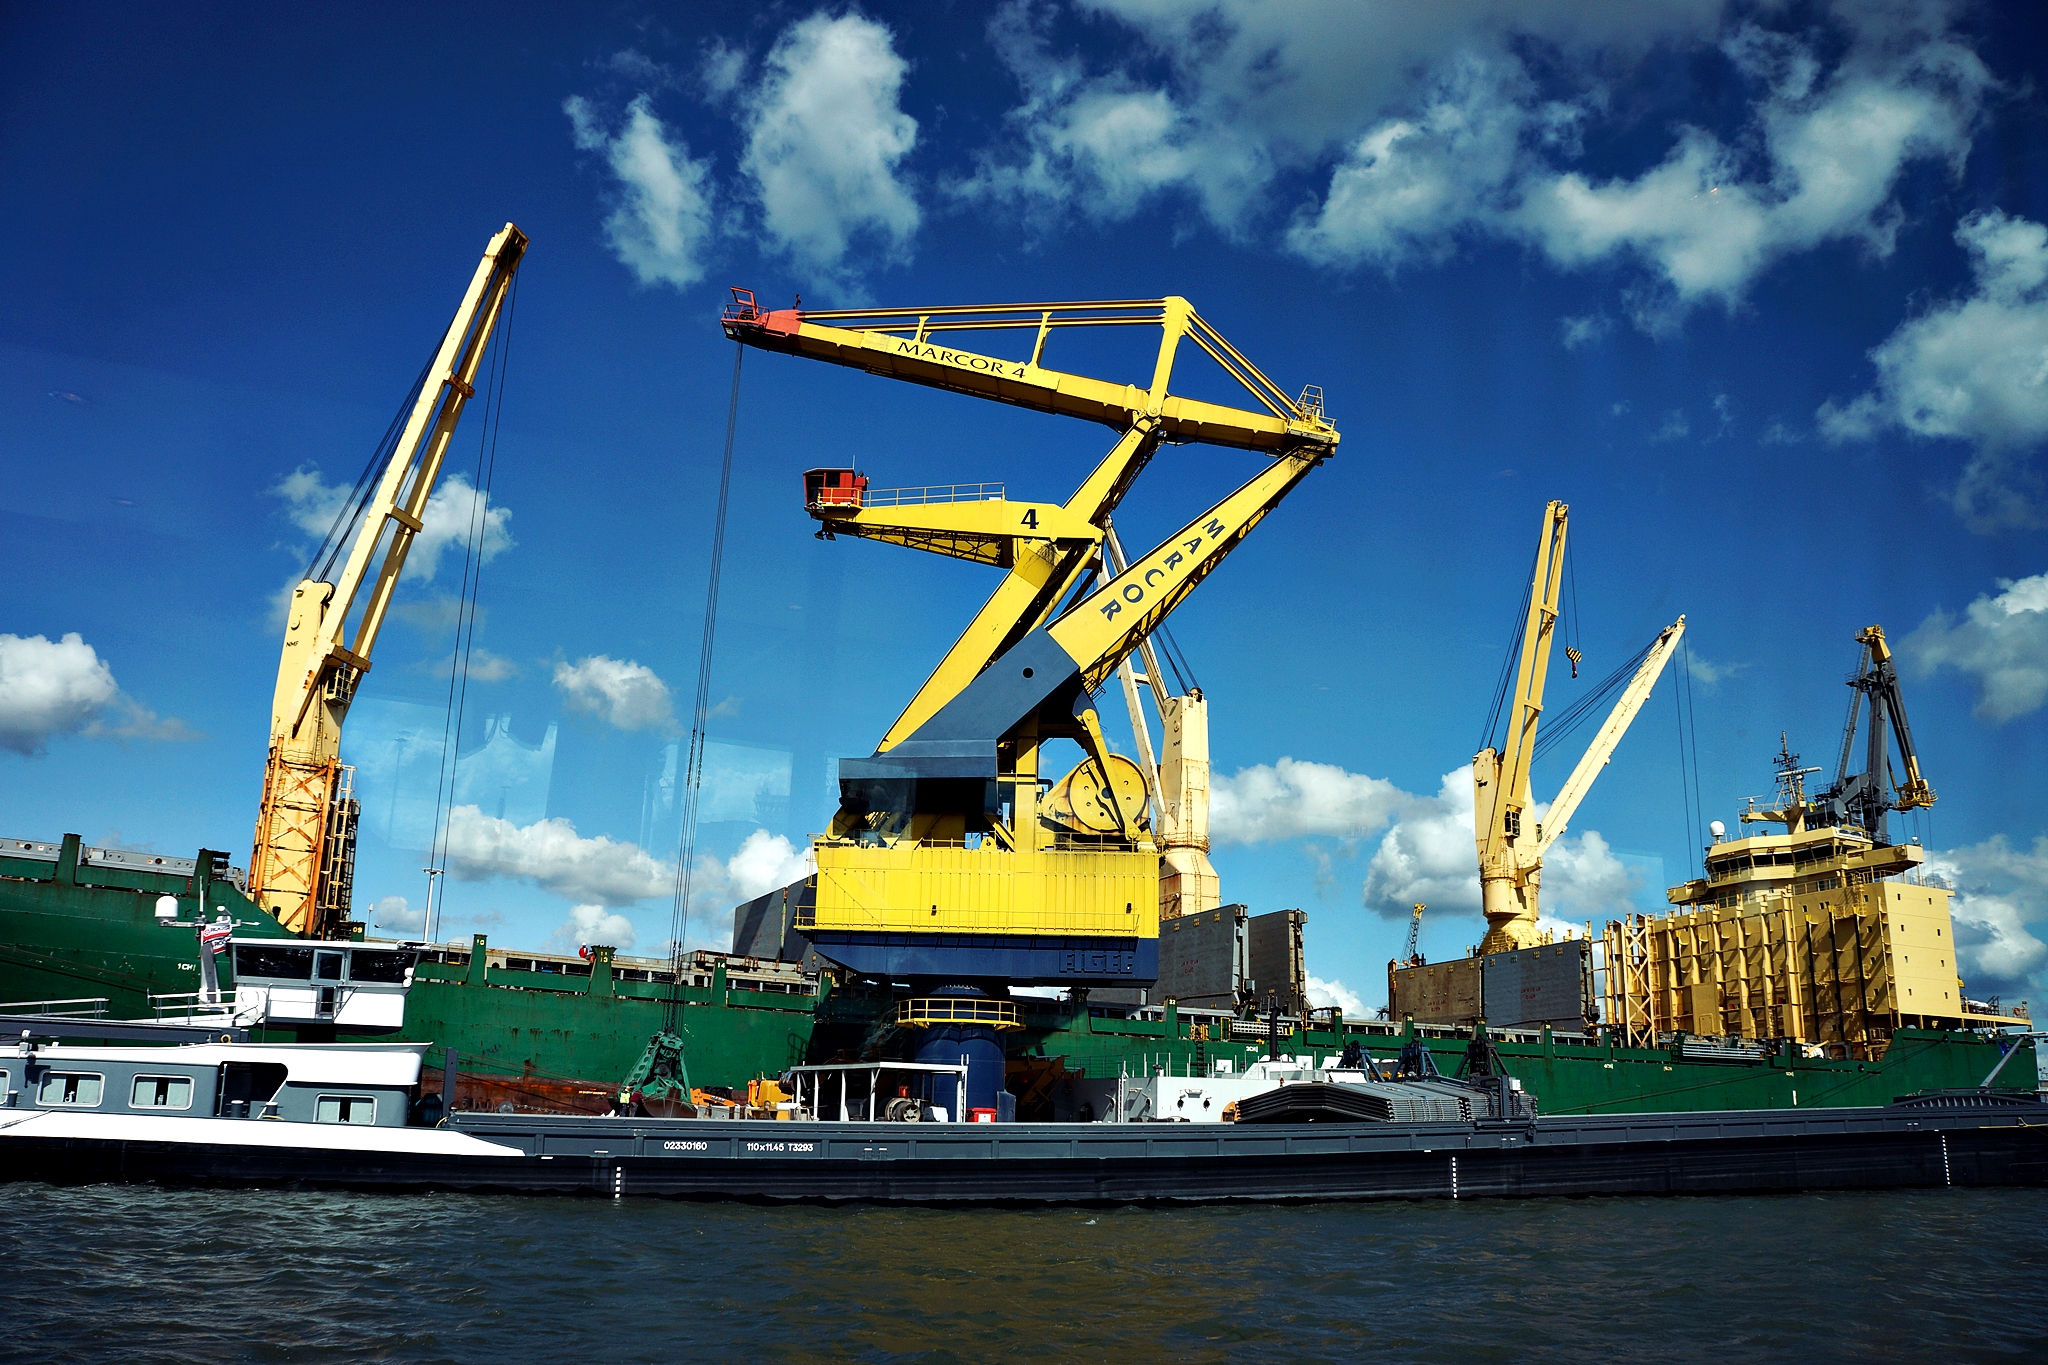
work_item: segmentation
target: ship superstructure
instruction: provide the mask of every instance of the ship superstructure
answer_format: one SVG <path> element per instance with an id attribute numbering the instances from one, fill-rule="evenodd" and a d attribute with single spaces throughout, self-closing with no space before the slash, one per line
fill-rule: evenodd
<path id="1" fill-rule="evenodd" d="M 1781 737 L 1774 801 L 1763 806 L 1753 797 L 1739 816 L 1742 824 L 1779 825 L 1780 831 L 1727 839 L 1719 821 L 1704 859 L 1705 875 L 1668 890 L 1673 913 L 1614 921 L 1606 929 L 1607 1015 L 1632 1042 L 1680 1031 L 1697 1035 L 1789 1039 L 1861 1058 L 1879 1057 L 1900 1029 L 2030 1027 L 2024 1003 L 2011 1012 L 1966 995 L 1955 944 L 1950 882 L 1927 869 L 1923 847 L 1889 840 L 1890 815 L 1932 806 L 1936 794 L 1922 774 L 1884 629 L 1874 624 L 1856 634 L 1862 650 L 1833 784 L 1810 796 L 1805 781 L 1814 773 Z M 1863 770 L 1849 771 L 1867 708 Z"/>

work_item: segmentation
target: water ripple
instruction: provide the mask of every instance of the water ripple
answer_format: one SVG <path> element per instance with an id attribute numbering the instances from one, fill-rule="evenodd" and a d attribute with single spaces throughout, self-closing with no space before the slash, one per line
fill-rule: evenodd
<path id="1" fill-rule="evenodd" d="M 1524 1362 L 1529 1361 L 1963 1361 L 2038 1358 L 2048 1344 L 2039 1276 L 2048 1259 L 2048 1191 L 1926 1191 L 1835 1195 L 1016 1212 L 731 1207 L 640 1201 L 15 1186 L 0 1224 L 0 1360 L 178 1361 L 663 1361 L 699 1357 L 769 1361 L 949 1362 L 1027 1357 L 1050 1361 Z"/>

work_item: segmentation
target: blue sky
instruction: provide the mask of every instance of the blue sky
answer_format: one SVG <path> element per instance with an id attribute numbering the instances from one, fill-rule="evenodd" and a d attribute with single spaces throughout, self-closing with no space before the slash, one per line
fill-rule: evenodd
<path id="1" fill-rule="evenodd" d="M 1451 954 L 1478 937 L 1466 765 L 1477 742 L 1546 499 L 1569 501 L 1585 674 L 1597 680 L 1685 612 L 1705 814 L 1725 820 L 1768 783 L 1778 739 L 1831 766 L 1859 627 L 1878 621 L 1900 645 L 1914 730 L 1940 803 L 1911 825 L 1953 877 L 1970 990 L 2039 999 L 2048 953 L 2047 745 L 2048 118 L 2039 89 L 2045 33 L 2032 7 L 1924 4 L 1096 4 L 564 9 L 11 8 L 0 26 L 0 471 L 0 834 L 248 853 L 286 590 L 440 332 L 487 238 L 508 219 L 531 235 L 509 350 L 442 928 L 518 943 L 664 942 L 676 835 L 663 770 L 690 708 L 732 351 L 715 323 L 729 283 L 814 306 L 1184 295 L 1287 391 L 1319 383 L 1344 444 L 1173 618 L 1211 707 L 1225 898 L 1308 910 L 1312 973 L 1372 1005 L 1412 899 L 1429 900 L 1425 948 Z M 1001 480 L 1015 497 L 1063 499 L 1111 438 L 1083 425 L 758 352 L 743 374 L 693 943 L 718 941 L 724 905 L 789 875 L 830 808 L 830 761 L 867 752 L 990 587 L 988 571 L 879 545 L 814 540 L 796 475 L 811 465 L 859 465 L 881 486 Z M 357 910 L 393 933 L 416 926 L 481 427 L 471 414 L 344 741 L 366 810 Z M 1695 862 L 1667 679 L 1587 800 L 1545 875 L 1548 908 L 1573 922 L 1650 905 Z M 1256 456 L 1188 447 L 1163 452 L 1118 517 L 1125 543 L 1149 544 L 1257 468 Z M 1077 344 L 1049 361 L 1114 378 L 1149 372 L 1138 341 Z M 1542 798 L 1570 768 L 1571 746 L 1534 776 Z"/>

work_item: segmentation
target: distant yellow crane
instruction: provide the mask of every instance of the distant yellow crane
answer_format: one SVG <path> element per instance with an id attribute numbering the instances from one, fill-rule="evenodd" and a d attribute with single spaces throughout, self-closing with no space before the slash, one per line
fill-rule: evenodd
<path id="1" fill-rule="evenodd" d="M 1533 762 L 1562 584 L 1568 515 L 1567 504 L 1554 500 L 1546 506 L 1521 637 L 1516 677 L 1503 745 L 1483 748 L 1474 756 L 1475 829 L 1483 910 L 1488 927 L 1479 951 L 1492 954 L 1538 943 L 1538 898 L 1543 854 L 1565 831 L 1573 814 L 1646 700 L 1684 632 L 1684 616 L 1663 630 L 1651 645 L 1609 715 L 1537 825 L 1528 777 Z"/>
<path id="2" fill-rule="evenodd" d="M 319 938 L 339 932 L 350 913 L 357 808 L 339 755 L 342 726 L 372 652 L 409 550 L 423 527 L 426 507 L 528 242 L 510 222 L 491 239 L 411 405 L 411 409 L 376 482 L 353 509 L 355 531 L 348 555 L 332 582 L 308 576 L 292 592 L 275 691 L 265 778 L 249 868 L 250 896 L 289 929 Z"/>

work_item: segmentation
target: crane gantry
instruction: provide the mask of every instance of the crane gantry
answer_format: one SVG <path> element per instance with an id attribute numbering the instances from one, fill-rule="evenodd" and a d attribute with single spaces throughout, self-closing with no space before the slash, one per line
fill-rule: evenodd
<path id="1" fill-rule="evenodd" d="M 1112 447 L 1064 502 L 1013 501 L 995 484 L 873 491 L 855 469 L 815 469 L 806 474 L 806 507 L 826 535 L 874 539 L 1001 568 L 1005 576 L 868 756 L 840 762 L 841 807 L 813 848 L 819 865 L 807 931 L 822 954 L 864 974 L 957 981 L 1147 984 L 1156 974 L 1162 840 L 1168 845 L 1169 910 L 1215 893 L 1206 855 L 1207 717 L 1200 694 L 1166 695 L 1148 637 L 1339 441 L 1313 387 L 1290 399 L 1180 298 L 889 310 L 761 311 L 749 291 L 737 290 L 722 323 L 740 343 L 1101 424 L 1117 433 Z M 1157 546 L 1126 558 L 1111 515 L 1163 443 L 1201 442 L 1265 453 L 1272 463 Z M 1045 366 L 1047 340 L 1064 328 L 1160 327 L 1149 384 L 1116 383 Z M 1093 697 L 1118 672 L 1136 707 L 1135 651 L 1161 711 L 1163 759 L 1141 765 L 1109 750 Z M 1257 401 L 1253 409 L 1177 396 L 1169 386 L 1183 341 L 1208 354 Z M 955 333 L 1029 332 L 1029 355 L 1009 360 L 958 348 Z M 1056 784 L 1041 776 L 1041 746 L 1060 737 L 1077 742 L 1086 757 Z M 1133 715 L 1142 750 L 1151 747 L 1141 716 Z"/>
<path id="2" fill-rule="evenodd" d="M 289 929 L 314 937 L 332 936 L 348 918 L 355 844 L 355 804 L 339 757 L 342 726 L 374 647 L 410 548 L 422 528 L 427 505 L 529 239 L 509 222 L 490 241 L 445 335 L 423 374 L 403 425 L 374 485 L 367 483 L 351 508 L 353 537 L 338 576 L 327 582 L 317 562 L 292 592 L 274 696 L 265 777 L 249 870 L 249 896 Z"/>
<path id="3" fill-rule="evenodd" d="M 1486 746 L 1474 756 L 1475 832 L 1478 854 L 1482 908 L 1488 927 L 1479 952 L 1486 954 L 1531 946 L 1539 941 L 1538 902 L 1543 854 L 1565 831 L 1573 814 L 1649 695 L 1684 632 L 1684 616 L 1659 633 L 1586 750 L 1538 822 L 1524 820 L 1535 811 L 1529 782 L 1555 629 L 1559 619 L 1568 515 L 1567 504 L 1554 500 L 1546 506 L 1525 615 L 1520 630 L 1521 646 L 1504 744 Z"/>

